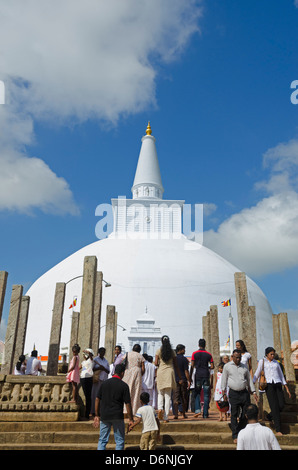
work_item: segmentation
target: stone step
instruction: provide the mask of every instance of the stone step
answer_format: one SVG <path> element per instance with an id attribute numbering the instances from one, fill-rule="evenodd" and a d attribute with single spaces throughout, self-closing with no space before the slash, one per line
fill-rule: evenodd
<path id="1" fill-rule="evenodd" d="M 82 432 L 87 431 L 90 433 L 98 433 L 98 430 L 94 429 L 92 421 L 75 421 L 71 422 L 49 421 L 26 421 L 22 422 L 14 421 L 0 422 L 0 432 L 56 432 L 70 431 L 73 432 Z M 219 422 L 217 418 L 204 420 L 202 418 L 196 419 L 180 419 L 176 420 L 170 419 L 170 423 L 165 423 L 161 422 L 161 432 L 165 432 L 169 430 L 180 432 L 188 431 L 205 432 L 225 432 L 229 427 L 228 421 Z M 298 416 L 292 413 L 282 413 L 282 425 L 287 428 L 287 433 L 298 433 Z M 141 431 L 143 425 L 139 424 L 135 429 Z M 264 424 L 268 425 L 268 421 Z"/>
<path id="2" fill-rule="evenodd" d="M 94 428 L 91 421 L 70 422 L 25 422 L 21 423 L 11 422 L 3 422 L 0 426 L 0 450 L 96 450 L 100 430 Z M 209 420 L 172 420 L 168 423 L 161 423 L 161 438 L 158 449 L 208 450 L 235 449 L 235 445 L 232 441 L 231 433 L 228 423 Z M 277 437 L 282 449 L 289 450 L 297 450 L 298 444 L 298 424 L 287 424 L 290 433 Z M 140 441 L 141 425 L 138 425 L 134 431 L 126 435 L 126 450 L 138 450 Z M 115 446 L 112 432 L 107 449 L 114 450 Z"/>
<path id="3" fill-rule="evenodd" d="M 85 444 L 81 443 L 77 444 L 62 444 L 54 443 L 52 444 L 49 443 L 45 444 L 11 444 L 1 445 L 0 450 L 11 451 L 22 450 L 20 451 L 27 450 L 48 451 L 52 450 L 55 451 L 60 450 L 69 451 L 73 450 L 80 451 L 89 451 L 97 449 L 97 444 Z M 189 451 L 196 451 L 203 450 L 207 451 L 216 450 L 236 450 L 236 446 L 234 443 L 230 444 L 219 444 L 201 443 L 203 444 L 179 445 L 158 445 L 156 449 L 158 451 L 165 450 L 182 451 L 180 450 Z M 297 446 L 281 445 L 281 450 L 293 451 L 297 451 Z M 139 451 L 139 446 L 125 445 L 125 451 Z M 115 450 L 115 444 L 108 444 L 106 448 L 108 450 Z"/>
<path id="4" fill-rule="evenodd" d="M 25 421 L 21 422 L 13 421 L 7 422 L 3 420 L 0 424 L 0 450 L 96 450 L 99 436 L 99 429 L 94 429 L 92 421 L 55 421 Z M 237 448 L 232 440 L 229 422 L 218 422 L 218 413 L 211 411 L 209 419 L 194 419 L 193 414 L 189 413 L 187 419 L 174 420 L 172 415 L 169 423 L 161 422 L 161 438 L 157 450 L 227 450 Z M 298 415 L 294 409 L 287 409 L 282 415 L 283 426 L 282 431 L 287 434 L 277 437 L 283 450 L 297 450 L 298 444 Z M 132 432 L 126 435 L 126 450 L 139 450 L 139 445 L 142 426 L 140 423 Z M 107 449 L 114 450 L 115 446 L 112 432 Z M 268 422 L 264 423 L 269 426 Z"/>
<path id="5" fill-rule="evenodd" d="M 89 450 L 97 450 L 97 444 L 86 444 L 82 443 L 76 444 L 66 444 L 64 443 L 60 444 L 56 443 L 36 444 L 21 444 L 6 444 L 0 446 L 0 450 L 11 451 L 22 450 L 20 451 L 27 450 L 47 450 L 45 451 L 54 450 L 75 450 L 80 451 Z M 209 444 L 193 444 L 191 445 L 158 445 L 156 450 L 187 450 L 191 451 L 202 450 L 233 450 L 237 449 L 235 444 L 226 445 L 228 444 L 221 445 Z M 140 446 L 136 445 L 126 445 L 124 450 L 131 451 L 138 451 Z M 115 444 L 108 444 L 105 450 L 115 450 Z"/>
<path id="6" fill-rule="evenodd" d="M 96 444 L 98 441 L 98 433 L 80 432 L 28 432 L 19 433 L 21 432 L 4 433 L 0 432 L 0 449 L 5 445 L 18 443 L 18 445 L 25 444 L 59 444 L 71 445 L 80 443 L 83 444 Z M 223 433 L 204 432 L 199 433 L 195 432 L 183 432 L 179 433 L 175 432 L 161 433 L 160 445 L 184 445 L 209 444 L 232 444 L 231 431 Z M 278 436 L 279 445 L 285 445 L 298 446 L 298 434 L 292 435 L 288 435 Z M 140 441 L 140 432 L 130 432 L 126 437 L 126 445 L 138 445 Z M 111 433 L 111 441 L 113 441 L 113 433 Z"/>

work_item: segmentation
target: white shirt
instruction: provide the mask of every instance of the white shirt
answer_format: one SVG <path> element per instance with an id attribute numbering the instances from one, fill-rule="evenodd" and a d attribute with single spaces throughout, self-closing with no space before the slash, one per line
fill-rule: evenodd
<path id="1" fill-rule="evenodd" d="M 237 438 L 237 450 L 281 450 L 280 446 L 273 432 L 269 427 L 263 426 L 259 423 L 250 423 L 252 424 L 247 424 L 245 428 L 240 431 Z"/>
<path id="2" fill-rule="evenodd" d="M 83 378 L 93 377 L 93 360 L 89 358 L 86 360 L 82 361 L 82 368 L 80 373 L 80 377 Z"/>
<path id="3" fill-rule="evenodd" d="M 248 386 L 249 391 L 255 393 L 255 388 L 250 374 L 247 368 L 241 363 L 238 365 L 235 364 L 233 360 L 228 363 L 224 365 L 221 381 L 222 390 L 225 390 L 227 386 L 228 388 L 237 391 L 245 390 Z"/>
<path id="4" fill-rule="evenodd" d="M 249 365 L 248 362 L 251 357 L 251 354 L 247 352 L 245 352 L 245 353 L 241 355 L 241 363 L 248 369 L 249 369 Z"/>
<path id="5" fill-rule="evenodd" d="M 142 383 L 144 388 L 147 389 L 152 389 L 154 388 L 155 370 L 156 368 L 154 364 L 147 361 L 145 361 L 145 371 L 142 377 Z"/>
<path id="6" fill-rule="evenodd" d="M 41 368 L 41 361 L 36 358 L 31 356 L 27 360 L 27 362 L 25 374 L 28 375 L 35 375 L 35 376 L 39 375 L 39 371 Z"/>
<path id="7" fill-rule="evenodd" d="M 274 359 L 270 362 L 267 358 L 263 358 L 265 359 L 259 361 L 257 369 L 254 375 L 253 380 L 254 384 L 259 378 L 262 370 L 263 364 L 263 360 L 264 362 L 264 372 L 267 383 L 281 383 L 284 385 L 288 384 L 287 383 L 284 376 L 281 368 L 279 363 Z"/>
<path id="8" fill-rule="evenodd" d="M 144 405 L 138 409 L 136 413 L 136 417 L 141 418 L 142 418 L 143 427 L 142 432 L 143 433 L 150 431 L 158 430 L 158 426 L 156 420 L 156 413 L 154 408 L 150 405 Z"/>
<path id="9" fill-rule="evenodd" d="M 24 365 L 22 365 L 20 369 L 21 370 L 17 370 L 16 365 L 14 371 L 14 375 L 24 375 L 26 370 L 26 366 Z"/>

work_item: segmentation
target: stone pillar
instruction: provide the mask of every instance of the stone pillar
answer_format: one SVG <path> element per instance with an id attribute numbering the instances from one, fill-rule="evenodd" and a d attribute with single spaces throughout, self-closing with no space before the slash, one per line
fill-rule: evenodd
<path id="1" fill-rule="evenodd" d="M 16 342 L 18 328 L 19 316 L 23 291 L 23 286 L 19 285 L 13 285 L 10 306 L 9 314 L 6 333 L 5 342 L 5 357 L 4 364 L 1 371 L 2 373 L 7 375 L 13 373 Z"/>
<path id="2" fill-rule="evenodd" d="M 0 271 L 0 323 L 1 323 L 3 307 L 4 303 L 5 294 L 6 290 L 8 273 L 5 271 Z"/>
<path id="3" fill-rule="evenodd" d="M 92 340 L 92 348 L 95 354 L 97 354 L 100 338 L 100 327 L 101 319 L 102 297 L 102 293 L 103 273 L 99 271 L 96 274 L 96 281 L 94 301 L 93 323 Z"/>
<path id="4" fill-rule="evenodd" d="M 84 259 L 84 269 L 83 274 L 82 293 L 80 309 L 80 315 L 78 335 L 78 343 L 81 348 L 81 353 L 84 349 L 92 347 L 92 334 L 93 322 L 94 300 L 96 280 L 97 268 L 97 260 L 96 256 L 86 256 Z"/>
<path id="5" fill-rule="evenodd" d="M 206 314 L 206 337 L 203 338 L 206 340 L 206 347 L 208 349 L 206 350 L 211 349 L 211 332 L 210 315 L 210 311 L 207 311 Z"/>
<path id="6" fill-rule="evenodd" d="M 287 381 L 291 382 L 295 382 L 295 371 L 293 365 L 291 361 L 291 342 L 289 326 L 288 322 L 287 313 L 283 312 L 279 314 L 279 321 L 281 333 L 282 346 L 284 362 L 285 372 L 286 377 Z"/>
<path id="7" fill-rule="evenodd" d="M 74 344 L 78 343 L 78 337 L 79 319 L 80 313 L 75 311 L 73 311 L 72 314 L 71 333 L 70 337 L 69 354 L 69 361 L 71 360 L 72 356 L 72 348 L 74 345 Z"/>
<path id="8" fill-rule="evenodd" d="M 212 357 L 213 355 L 214 366 L 216 370 L 218 365 L 220 361 L 220 344 L 219 339 L 218 318 L 218 309 L 216 305 L 212 305 L 211 307 L 210 305 L 210 330 L 211 342 L 210 346 Z M 207 346 L 206 344 L 206 349 L 208 350 Z"/>
<path id="9" fill-rule="evenodd" d="M 245 342 L 247 349 L 250 353 L 252 357 L 251 358 L 252 369 L 254 373 L 255 372 L 257 368 L 258 357 L 257 354 L 257 342 L 256 321 L 256 307 L 254 306 L 249 306 L 249 329 L 248 333 L 245 338 Z"/>
<path id="10" fill-rule="evenodd" d="M 53 312 L 52 315 L 52 321 L 50 339 L 49 349 L 48 353 L 47 372 L 47 376 L 56 376 L 58 371 L 58 365 L 60 345 L 61 333 L 63 317 L 66 284 L 61 282 L 56 284 Z"/>
<path id="11" fill-rule="evenodd" d="M 273 335 L 273 339 L 274 343 L 273 346 L 276 351 L 276 352 L 281 359 L 281 352 L 282 348 L 281 347 L 280 330 L 279 319 L 279 315 L 274 314 L 272 315 Z"/>
<path id="12" fill-rule="evenodd" d="M 115 312 L 115 325 L 114 332 L 113 345 L 114 343 L 113 350 L 113 354 L 114 352 L 114 348 L 117 343 L 117 333 L 118 329 L 117 331 L 118 326 L 117 328 L 118 320 L 118 312 Z"/>
<path id="13" fill-rule="evenodd" d="M 204 338 L 208 338 L 207 337 L 208 335 L 207 317 L 208 316 L 203 316 L 202 319 L 202 337 Z M 207 339 L 206 339 L 206 343 L 207 341 Z"/>
<path id="14" fill-rule="evenodd" d="M 115 306 L 107 305 L 106 314 L 106 321 L 105 342 L 105 346 L 106 352 L 105 356 L 110 365 L 113 361 L 114 357 L 114 351 L 115 343 L 114 345 L 115 332 L 115 328 L 117 328 L 116 321 L 115 322 L 116 317 L 115 312 Z"/>
<path id="15" fill-rule="evenodd" d="M 20 309 L 18 327 L 16 343 L 15 352 L 14 362 L 15 364 L 18 360 L 20 355 L 24 353 L 24 349 L 26 334 L 28 317 L 30 301 L 30 297 L 28 296 L 22 296 Z"/>
<path id="16" fill-rule="evenodd" d="M 250 333 L 249 312 L 248 295 L 247 291 L 246 274 L 243 272 L 236 272 L 234 275 L 235 284 L 235 288 L 237 307 L 238 318 L 239 332 L 239 339 L 242 339 L 245 343 L 245 339 Z"/>
<path id="17" fill-rule="evenodd" d="M 237 307 L 238 318 L 239 332 L 239 339 L 243 340 L 249 353 L 252 355 L 252 367 L 254 371 L 257 364 L 257 343 L 256 320 L 256 308 L 253 306 L 249 306 L 248 299 L 247 285 L 246 278 L 246 274 L 242 272 L 238 272 L 234 274 L 235 284 L 235 288 Z"/>

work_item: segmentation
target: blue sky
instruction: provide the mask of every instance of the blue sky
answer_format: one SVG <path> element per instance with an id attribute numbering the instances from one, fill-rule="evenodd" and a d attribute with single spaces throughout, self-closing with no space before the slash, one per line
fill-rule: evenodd
<path id="1" fill-rule="evenodd" d="M 13 284 L 23 284 L 25 292 L 39 276 L 70 254 L 95 240 L 96 206 L 120 195 L 130 196 L 142 137 L 150 119 L 156 142 L 166 199 L 184 199 L 188 204 L 205 203 L 204 243 L 252 277 L 266 294 L 275 313 L 288 311 L 292 340 L 298 339 L 298 303 L 297 299 L 298 263 L 298 107 L 291 102 L 291 83 L 298 78 L 298 7 L 293 0 L 233 0 L 171 1 L 113 0 L 108 3 L 99 0 L 50 2 L 42 9 L 36 0 L 26 1 L 26 8 L 21 0 L 0 1 L 0 44 L 0 79 L 5 83 L 6 101 L 0 108 L 0 225 L 1 229 L 0 268 L 9 272 L 8 284 L 0 336 L 3 341 L 8 313 L 10 292 Z"/>

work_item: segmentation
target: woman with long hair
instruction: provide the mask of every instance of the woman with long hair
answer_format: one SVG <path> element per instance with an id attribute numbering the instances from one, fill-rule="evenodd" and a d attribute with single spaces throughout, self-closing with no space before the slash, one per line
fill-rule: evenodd
<path id="1" fill-rule="evenodd" d="M 249 371 L 252 377 L 253 377 L 252 365 L 251 360 L 251 355 L 247 350 L 246 346 L 243 340 L 237 340 L 235 344 L 237 349 L 241 351 L 241 362 Z"/>
<path id="2" fill-rule="evenodd" d="M 267 382 L 266 393 L 271 412 L 267 415 L 267 419 L 274 422 L 275 429 L 277 435 L 282 435 L 281 430 L 281 424 L 280 413 L 284 407 L 285 403 L 282 385 L 285 389 L 290 399 L 291 397 L 290 392 L 279 362 L 275 360 L 275 350 L 272 346 L 265 349 L 265 357 L 259 361 L 258 366 L 253 378 L 254 384 L 260 377 L 263 370 Z"/>
<path id="3" fill-rule="evenodd" d="M 19 360 L 16 364 L 14 371 L 14 375 L 25 375 L 26 365 L 26 359 L 25 355 L 21 355 L 20 357 L 19 355 Z"/>
<path id="4" fill-rule="evenodd" d="M 181 383 L 182 381 L 180 372 L 177 365 L 176 354 L 171 345 L 169 337 L 165 335 L 161 339 L 162 344 L 160 349 L 156 351 L 155 358 L 155 365 L 157 368 L 157 378 L 156 382 L 158 394 L 158 419 L 164 419 L 164 422 L 169 422 L 168 418 L 171 404 L 171 391 L 176 389 L 175 369 Z"/>

